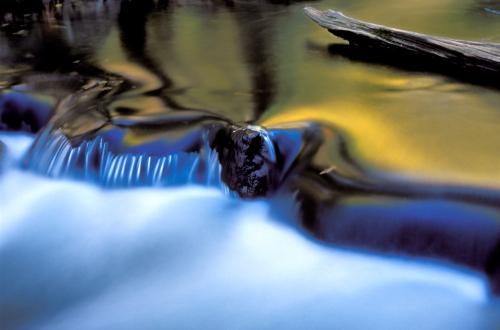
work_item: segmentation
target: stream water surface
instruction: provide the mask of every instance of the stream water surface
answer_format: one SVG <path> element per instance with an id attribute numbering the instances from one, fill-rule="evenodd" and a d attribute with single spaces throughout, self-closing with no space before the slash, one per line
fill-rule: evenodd
<path id="1" fill-rule="evenodd" d="M 453 185 L 500 192 L 500 88 L 473 85 L 434 73 L 363 62 L 343 51 L 343 42 L 311 22 L 303 13 L 304 5 L 335 9 L 362 20 L 429 34 L 480 41 L 500 42 L 500 7 L 496 1 L 453 0 L 361 1 L 324 0 L 311 2 L 249 1 L 42 1 L 44 8 L 32 15 L 5 14 L 0 30 L 0 106 L 4 114 L 10 105 L 38 111 L 36 119 L 19 124 L 2 114 L 0 143 L 0 328 L 4 329 L 221 329 L 360 329 L 494 329 L 500 326 L 500 304 L 491 291 L 485 274 L 434 260 L 373 254 L 323 243 L 297 224 L 296 215 L 304 212 L 293 198 L 249 201 L 238 200 L 221 179 L 217 156 L 204 144 L 198 156 L 178 151 L 172 141 L 191 141 L 203 121 L 259 125 L 266 128 L 295 127 L 314 122 L 324 130 L 324 141 L 311 160 L 319 171 L 330 171 L 340 164 L 356 164 L 350 170 L 422 184 Z M 417 201 L 411 208 L 377 194 L 337 199 L 340 218 L 363 208 L 383 216 L 438 217 L 476 217 L 500 226 L 500 205 L 460 206 Z M 94 158 L 80 156 L 94 149 L 110 157 L 98 166 L 103 173 L 91 172 Z M 174 156 L 152 153 L 171 144 Z M 57 132 L 41 126 L 52 116 Z M 102 140 L 119 146 L 105 154 Z M 349 156 L 339 151 L 338 138 Z M 106 110 L 88 104 L 105 104 Z M 160 119 L 164 125 L 149 125 Z M 116 154 L 134 151 L 131 156 Z"/>

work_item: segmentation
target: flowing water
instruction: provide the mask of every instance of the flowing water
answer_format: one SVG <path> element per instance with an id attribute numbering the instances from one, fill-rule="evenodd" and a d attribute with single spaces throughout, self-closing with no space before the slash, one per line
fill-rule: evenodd
<path id="1" fill-rule="evenodd" d="M 0 148 L 0 327 L 61 329 L 268 328 L 493 329 L 500 325 L 498 298 L 491 298 L 486 279 L 479 273 L 421 259 L 390 258 L 326 246 L 289 224 L 298 206 L 285 201 L 278 212 L 268 201 L 242 201 L 231 197 L 221 179 L 217 153 L 204 144 L 196 154 L 172 149 L 168 155 L 154 153 L 168 141 L 190 141 L 195 134 L 190 124 L 177 129 L 178 122 L 195 122 L 213 118 L 270 127 L 296 127 L 312 121 L 326 128 L 327 139 L 313 159 L 325 171 L 340 158 L 333 141 L 339 135 L 358 166 L 371 173 L 421 182 L 500 189 L 500 91 L 432 73 L 395 68 L 384 64 L 362 62 L 341 51 L 343 43 L 304 17 L 303 7 L 333 8 L 360 19 L 419 32 L 462 39 L 500 42 L 500 9 L 496 1 L 355 1 L 329 0 L 283 4 L 266 1 L 76 1 L 74 6 L 46 4 L 41 21 L 14 24 L 10 15 L 2 25 L 0 39 L 0 107 L 11 98 L 25 108 L 39 108 L 46 117 L 59 102 L 55 117 L 64 119 L 58 130 L 43 129 L 36 137 L 28 133 L 2 133 Z M 391 201 L 369 197 L 366 202 L 348 198 L 338 204 L 346 208 L 378 204 L 390 208 Z M 99 108 L 81 112 L 80 106 L 98 100 L 106 104 L 107 116 Z M 169 130 L 150 125 L 152 120 L 162 120 Z M 497 208 L 487 216 L 500 222 Z M 182 110 L 187 117 L 169 119 Z M 20 129 L 35 130 L 31 121 Z M 86 100 L 87 93 L 100 92 Z"/>

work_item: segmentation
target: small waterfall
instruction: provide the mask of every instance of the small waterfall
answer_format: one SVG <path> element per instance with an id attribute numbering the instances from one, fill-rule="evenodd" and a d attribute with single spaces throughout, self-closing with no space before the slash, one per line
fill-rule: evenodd
<path id="1" fill-rule="evenodd" d="M 149 186 L 173 186 L 190 183 L 208 186 L 218 187 L 229 195 L 229 190 L 221 179 L 221 166 L 218 160 L 218 154 L 207 145 L 197 153 L 180 152 L 161 156 L 150 156 L 146 154 L 121 153 L 117 155 L 111 151 L 108 143 L 100 136 L 83 142 L 78 146 L 73 146 L 67 137 L 59 130 L 53 130 L 47 129 L 41 133 L 23 159 L 23 167 L 34 172 L 56 178 L 71 178 L 94 182 L 102 186 L 111 188 Z"/>

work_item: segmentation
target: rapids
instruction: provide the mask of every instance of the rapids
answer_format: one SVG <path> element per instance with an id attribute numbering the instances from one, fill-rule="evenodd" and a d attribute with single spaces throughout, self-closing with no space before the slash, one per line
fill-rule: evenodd
<path id="1" fill-rule="evenodd" d="M 1 212 L 0 231 L 0 321 L 2 328 L 71 329 L 204 328 L 247 329 L 314 329 L 352 328 L 393 329 L 489 329 L 499 322 L 498 302 L 489 296 L 486 281 L 481 275 L 437 264 L 400 258 L 389 258 L 328 247 L 312 241 L 270 211 L 269 201 L 243 201 L 226 196 L 218 189 L 193 185 L 176 188 L 139 188 L 123 190 L 110 190 L 86 183 L 64 179 L 55 180 L 19 169 L 21 160 L 33 141 L 32 137 L 4 132 L 0 139 L 7 147 L 4 172 L 0 179 Z"/>

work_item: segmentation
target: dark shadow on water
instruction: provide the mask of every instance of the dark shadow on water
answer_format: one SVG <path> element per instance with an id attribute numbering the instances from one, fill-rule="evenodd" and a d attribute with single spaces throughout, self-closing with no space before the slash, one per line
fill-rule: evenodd
<path id="1" fill-rule="evenodd" d="M 273 45 L 273 37 L 275 37 L 276 28 L 273 19 L 265 19 L 265 9 L 258 5 L 246 5 L 247 9 L 251 14 L 239 10 L 234 13 L 240 32 L 242 52 L 251 77 L 252 87 L 253 109 L 253 115 L 255 120 L 262 116 L 271 105 L 275 98 L 278 89 L 274 69 L 275 63 L 274 54 L 271 49 Z"/>
<path id="2" fill-rule="evenodd" d="M 148 18 L 155 8 L 155 3 L 151 0 L 144 0 L 142 1 L 122 1 L 121 3 L 117 21 L 120 32 L 120 39 L 123 47 L 131 59 L 138 62 L 146 68 L 157 75 L 161 80 L 163 84 L 163 88 L 169 88 L 173 86 L 172 80 L 162 72 L 159 65 L 149 55 L 147 49 L 147 37 L 146 26 Z M 168 7 L 168 3 L 163 5 Z M 165 18 L 169 21 L 169 16 Z"/>
<path id="3" fill-rule="evenodd" d="M 422 61 L 422 58 L 418 57 L 406 52 L 381 51 L 370 48 L 365 48 L 344 44 L 330 44 L 326 49 L 327 54 L 334 58 L 341 57 L 352 61 L 385 66 L 407 71 L 427 73 L 434 73 L 455 79 L 462 82 L 477 85 L 494 89 L 500 89 L 500 72 L 493 72 L 477 71 L 464 68 L 462 70 L 452 63 L 451 64 L 444 61 L 432 61 L 428 60 Z M 312 49 L 318 49 L 318 45 L 307 45 Z"/>

